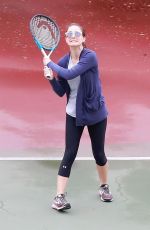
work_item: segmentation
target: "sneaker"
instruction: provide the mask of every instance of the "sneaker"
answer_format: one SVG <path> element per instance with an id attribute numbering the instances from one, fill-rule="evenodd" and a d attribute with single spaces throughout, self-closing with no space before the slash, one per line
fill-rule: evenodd
<path id="1" fill-rule="evenodd" d="M 54 198 L 54 200 L 52 206 L 52 208 L 58 210 L 58 211 L 62 211 L 68 209 L 72 208 L 71 207 L 70 203 L 67 202 L 65 198 L 65 194 L 60 194 L 58 195 Z"/>
<path id="2" fill-rule="evenodd" d="M 113 197 L 109 189 L 109 185 L 107 184 L 103 184 L 105 185 L 101 185 L 99 190 L 99 194 L 102 201 L 106 202 L 110 202 L 113 201 Z"/>

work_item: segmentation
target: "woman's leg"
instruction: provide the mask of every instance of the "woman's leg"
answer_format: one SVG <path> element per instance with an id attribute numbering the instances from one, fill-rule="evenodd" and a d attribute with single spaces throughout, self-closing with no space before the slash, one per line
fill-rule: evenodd
<path id="1" fill-rule="evenodd" d="M 107 124 L 107 119 L 104 119 L 104 120 L 94 125 L 88 126 L 88 129 L 91 141 L 93 153 L 96 163 L 96 165 L 100 182 L 101 186 L 100 187 L 100 191 L 99 191 L 101 198 L 101 200 L 106 201 L 112 201 L 113 199 L 113 198 L 109 190 L 108 181 L 108 165 L 107 160 L 104 149 L 105 141 L 105 136 Z"/>
<path id="2" fill-rule="evenodd" d="M 88 126 L 88 129 L 91 141 L 92 149 L 95 160 L 97 165 L 97 169 L 100 181 L 102 184 L 106 184 L 107 182 L 107 172 L 108 170 L 107 159 L 105 155 L 104 147 L 105 141 L 105 135 L 107 123 L 107 119 L 104 120 L 94 125 Z"/>
<path id="3" fill-rule="evenodd" d="M 65 191 L 67 184 L 69 176 L 70 176 L 71 168 L 77 154 L 78 149 L 80 140 L 84 127 L 81 126 L 77 127 L 76 124 L 76 118 L 74 118 L 68 115 L 66 115 L 66 146 L 64 156 L 60 165 L 58 173 L 57 182 L 57 194 L 53 201 L 52 208 L 56 209 L 57 210 L 63 210 L 70 209 L 71 207 L 70 203 L 68 203 L 65 197 Z"/>
<path id="4" fill-rule="evenodd" d="M 79 146 L 81 136 L 83 132 L 84 126 L 76 126 L 76 118 L 74 118 L 68 115 L 66 115 L 66 133 L 65 142 L 66 147 L 65 148 L 65 152 L 61 163 L 59 168 L 57 180 L 57 194 L 64 194 L 67 185 L 68 179 L 70 175 L 72 165 L 76 157 Z"/>
<path id="5" fill-rule="evenodd" d="M 108 182 L 108 161 L 104 166 L 96 165 L 97 170 L 99 178 L 101 184 L 107 184 Z"/>
<path id="6" fill-rule="evenodd" d="M 70 178 L 58 175 L 57 178 L 57 195 L 60 194 L 64 194 L 65 192 L 65 190 L 67 186 L 68 180 Z"/>

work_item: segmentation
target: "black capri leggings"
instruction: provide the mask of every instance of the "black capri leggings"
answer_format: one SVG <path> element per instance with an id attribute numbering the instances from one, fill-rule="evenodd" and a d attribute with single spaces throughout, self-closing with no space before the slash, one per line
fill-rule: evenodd
<path id="1" fill-rule="evenodd" d="M 76 157 L 79 146 L 80 141 L 84 128 L 84 126 L 76 126 L 76 118 L 72 117 L 67 114 L 66 117 L 66 136 L 65 140 L 66 144 L 65 152 L 59 168 L 58 175 L 66 177 L 69 177 L 70 175 L 72 165 Z M 107 124 L 107 117 L 106 119 L 93 125 L 87 126 L 91 141 L 92 148 L 93 154 L 94 157 L 97 165 L 103 166 L 106 164 L 107 160 L 104 149 L 105 135 L 106 128 Z"/>

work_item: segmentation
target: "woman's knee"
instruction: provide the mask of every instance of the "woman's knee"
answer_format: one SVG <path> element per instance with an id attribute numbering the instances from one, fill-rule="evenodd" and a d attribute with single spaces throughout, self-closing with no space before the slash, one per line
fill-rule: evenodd
<path id="1" fill-rule="evenodd" d="M 99 155 L 95 157 L 96 164 L 100 166 L 105 166 L 106 162 L 107 164 L 107 159 L 104 153 L 103 155 Z"/>

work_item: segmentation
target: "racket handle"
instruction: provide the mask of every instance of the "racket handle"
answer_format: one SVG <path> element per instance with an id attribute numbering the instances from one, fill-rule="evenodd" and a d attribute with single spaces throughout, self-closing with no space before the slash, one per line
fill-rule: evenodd
<path id="1" fill-rule="evenodd" d="M 47 57 L 47 55 L 43 48 L 41 48 L 41 51 L 44 57 Z"/>

